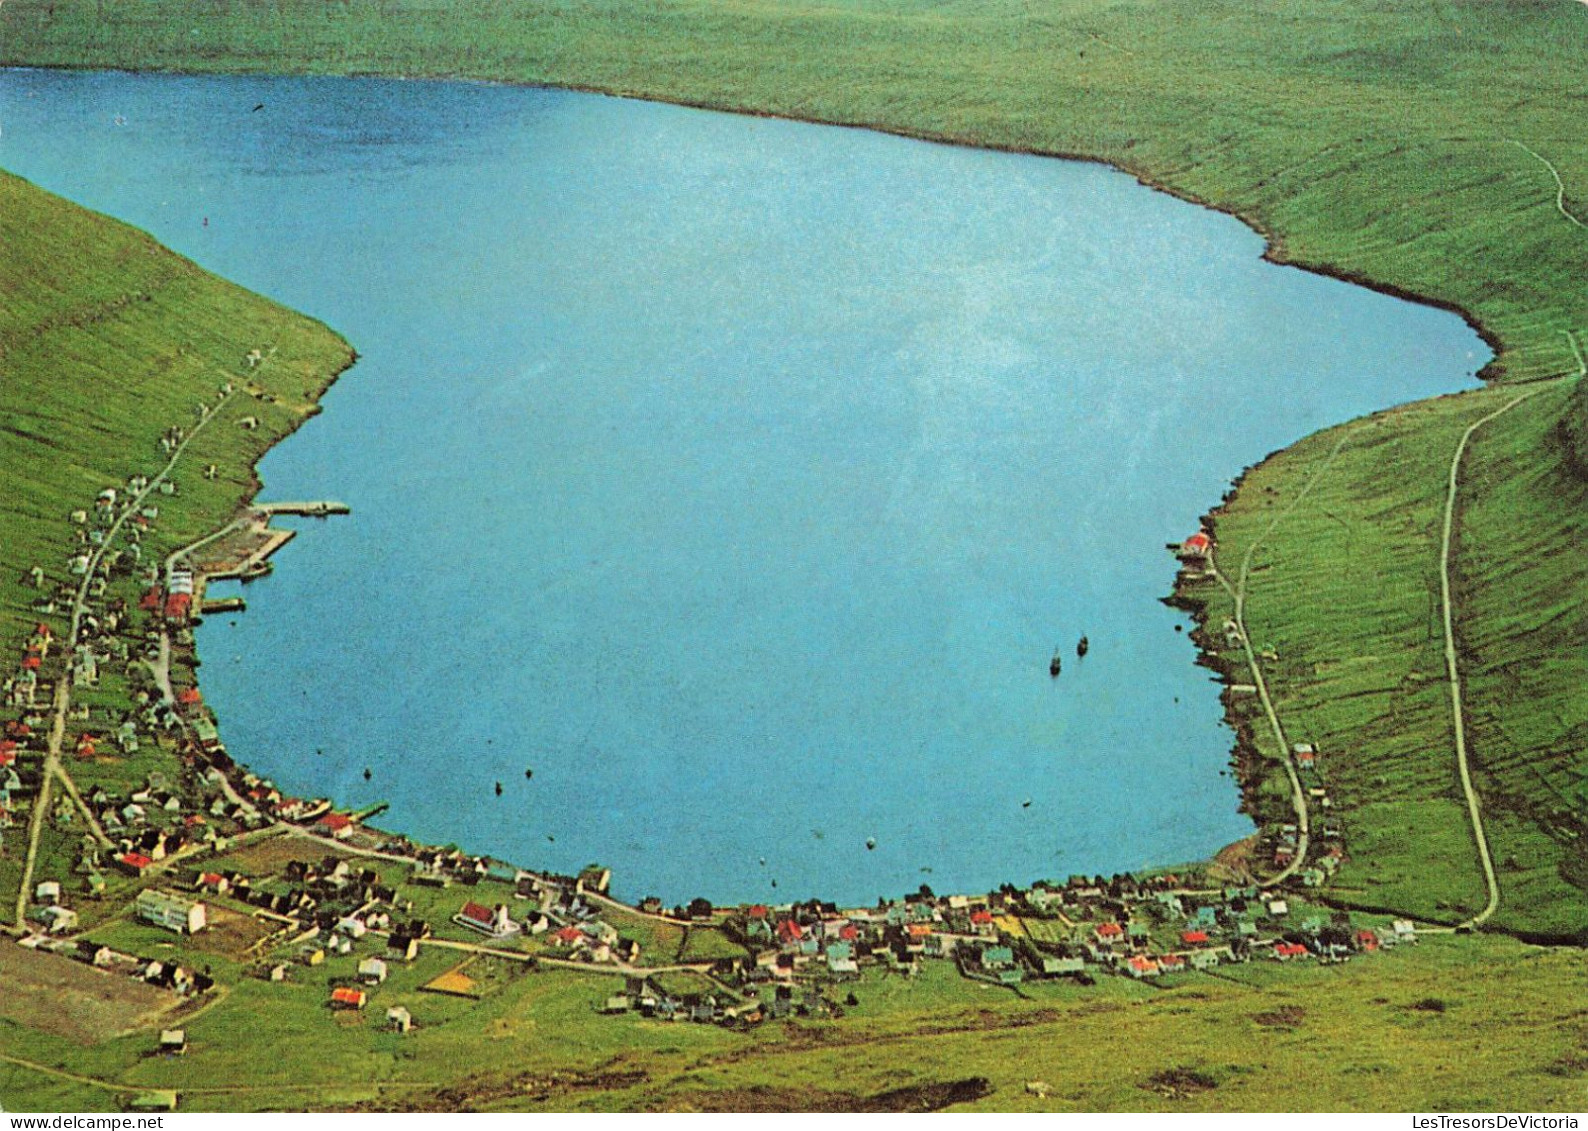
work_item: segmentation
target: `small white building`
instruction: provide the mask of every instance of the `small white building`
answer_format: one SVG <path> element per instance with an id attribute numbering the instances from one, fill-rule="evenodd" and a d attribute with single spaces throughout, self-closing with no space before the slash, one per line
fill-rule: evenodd
<path id="1" fill-rule="evenodd" d="M 388 966 L 384 960 L 374 957 L 367 957 L 360 962 L 357 968 L 358 977 L 365 983 L 371 985 L 378 985 L 384 983 L 388 976 Z"/>
<path id="2" fill-rule="evenodd" d="M 78 928 L 79 921 L 77 912 L 63 906 L 53 904 L 42 909 L 40 917 L 51 934 L 65 934 L 73 931 Z"/>
<path id="3" fill-rule="evenodd" d="M 175 894 L 148 888 L 139 894 L 135 902 L 135 912 L 143 920 L 179 933 L 194 934 L 207 926 L 207 909 L 204 903 L 187 899 Z"/>

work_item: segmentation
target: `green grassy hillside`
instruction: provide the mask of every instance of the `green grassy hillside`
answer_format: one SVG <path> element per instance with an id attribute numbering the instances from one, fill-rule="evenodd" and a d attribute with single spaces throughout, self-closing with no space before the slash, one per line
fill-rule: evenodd
<path id="1" fill-rule="evenodd" d="M 926 4 L 879 0 L 464 0 L 440 5 L 429 0 L 117 0 L 11 0 L 0 13 L 0 60 L 15 63 L 236 71 L 371 73 L 477 77 L 581 86 L 700 104 L 867 125 L 949 139 L 1105 159 L 1181 193 L 1238 213 L 1273 236 L 1274 254 L 1458 307 L 1479 321 L 1501 348 L 1496 373 L 1527 378 L 1572 367 L 1564 329 L 1588 329 L 1588 298 L 1580 284 L 1588 231 L 1565 227 L 1557 202 L 1557 173 L 1567 210 L 1588 210 L 1588 95 L 1579 79 L 1588 64 L 1588 8 L 1562 0 L 1376 3 L 1368 0 L 1108 0 L 955 0 Z"/>
<path id="2" fill-rule="evenodd" d="M 1316 435 L 1255 467 L 1215 519 L 1219 568 L 1232 577 L 1252 550 L 1245 622 L 1254 647 L 1273 654 L 1264 669 L 1290 740 L 1314 743 L 1349 855 L 1329 893 L 1341 903 L 1399 910 L 1454 925 L 1480 910 L 1486 894 L 1453 754 L 1452 714 L 1444 667 L 1438 567 L 1448 465 L 1465 426 L 1513 399 L 1513 390 L 1502 387 L 1419 403 Z M 1558 420 L 1574 389 L 1562 384 L 1543 391 L 1475 436 L 1463 463 L 1453 578 L 1468 735 L 1503 894 L 1494 925 L 1544 935 L 1579 936 L 1588 920 L 1585 798 L 1588 656 L 1577 644 L 1588 630 L 1582 558 L 1568 549 L 1588 539 L 1588 483 L 1566 469 Z M 1290 819 L 1289 790 L 1274 742 L 1254 696 L 1228 700 L 1247 742 L 1256 746 L 1248 794 L 1259 815 L 1273 822 Z M 1203 638 L 1235 682 L 1246 680 L 1244 655 L 1223 634 L 1234 603 L 1219 587 L 1203 581 L 1183 590 L 1202 606 Z"/>
<path id="3" fill-rule="evenodd" d="M 192 426 L 198 402 L 213 402 L 223 384 L 245 374 L 274 400 L 251 397 L 244 412 L 260 421 L 258 429 L 213 426 L 191 452 L 190 466 L 216 465 L 216 476 L 178 475 L 178 494 L 159 498 L 161 515 L 144 553 L 153 564 L 169 549 L 199 536 L 253 489 L 253 462 L 302 419 L 331 378 L 351 361 L 351 348 L 319 324 L 210 275 L 132 228 L 73 206 L 7 174 L 0 176 L 0 373 L 0 463 L 7 483 L 0 495 L 0 651 L 8 673 L 34 621 L 33 604 L 70 579 L 67 562 L 79 545 L 80 528 L 69 519 L 72 511 L 91 507 L 101 488 L 122 486 L 134 473 L 152 474 L 165 461 L 158 439 L 169 425 Z M 244 356 L 253 348 L 277 351 L 268 364 L 249 373 Z M 33 587 L 27 574 L 36 565 L 45 571 L 44 589 Z"/>
<path id="4" fill-rule="evenodd" d="M 0 175 L 0 466 L 6 477 L 0 496 L 0 673 L 16 675 L 27 637 L 41 621 L 64 638 L 78 578 L 71 572 L 72 557 L 90 549 L 88 522 L 73 521 L 74 512 L 92 514 L 96 497 L 106 487 L 123 491 L 134 474 L 154 475 L 167 460 L 159 441 L 170 426 L 194 427 L 199 404 L 214 405 L 228 382 L 242 389 L 193 442 L 173 479 L 174 493 L 151 496 L 156 515 L 137 558 L 125 538 L 111 580 L 136 599 L 134 574 L 159 565 L 167 553 L 221 524 L 256 487 L 253 465 L 266 449 L 316 410 L 315 399 L 353 356 L 349 345 L 316 322 L 208 274 L 128 226 L 79 208 L 14 177 Z M 42 745 L 19 762 L 26 789 L 11 799 L 16 826 L 0 832 L 0 901 L 10 908 L 24 867 L 27 822 Z M 85 727 L 102 733 L 131 706 L 130 664 L 103 664 L 99 687 L 78 698 L 95 712 Z M 42 837 L 39 860 L 43 874 L 66 874 L 79 836 L 65 825 Z M 151 746 L 121 772 L 141 776 L 156 753 Z M 266 363 L 251 369 L 244 358 L 254 348 L 269 355 Z M 65 663 L 57 654 L 40 674 L 56 679 Z M 7 707 L 5 722 L 22 716 L 21 708 Z"/>

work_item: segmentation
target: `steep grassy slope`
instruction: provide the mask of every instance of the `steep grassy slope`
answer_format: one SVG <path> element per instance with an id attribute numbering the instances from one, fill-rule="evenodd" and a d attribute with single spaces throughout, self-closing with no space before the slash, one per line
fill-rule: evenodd
<path id="1" fill-rule="evenodd" d="M 165 461 L 158 439 L 170 425 L 192 426 L 198 402 L 214 402 L 221 385 L 244 374 L 273 400 L 249 397 L 244 412 L 260 421 L 258 429 L 214 426 L 188 454 L 190 467 L 217 466 L 213 480 L 194 472 L 177 476 L 178 495 L 158 497 L 161 514 L 144 553 L 149 561 L 214 525 L 253 487 L 253 461 L 304 417 L 331 377 L 351 361 L 351 349 L 324 327 L 204 272 L 131 228 L 68 204 L 12 176 L 0 174 L 0 454 L 6 485 L 0 496 L 0 652 L 7 674 L 35 617 L 31 606 L 68 578 L 68 561 L 83 532 L 70 521 L 71 511 L 91 507 L 101 488 L 122 486 L 136 472 L 151 474 Z M 243 359 L 250 349 L 276 350 L 268 364 L 249 372 Z M 25 575 L 35 564 L 45 569 L 45 589 L 34 588 Z"/>
<path id="2" fill-rule="evenodd" d="M 1588 651 L 1588 611 L 1582 598 L 1588 591 L 1588 480 L 1568 469 L 1557 405 L 1581 398 L 1583 381 L 1570 393 L 1540 397 L 1492 424 L 1471 455 L 1462 504 L 1456 598 L 1462 613 L 1458 631 L 1467 686 L 1469 735 L 1477 755 L 1481 789 L 1510 910 L 1500 922 L 1573 933 L 1588 942 Z"/>
<path id="3" fill-rule="evenodd" d="M 11 0 L 0 13 L 0 59 L 16 63 L 242 71 L 305 71 L 465 76 L 586 86 L 695 103 L 873 126 L 971 142 L 1102 158 L 1183 193 L 1237 212 L 1273 235 L 1276 254 L 1459 307 L 1475 317 L 1501 345 L 1495 372 L 1518 378 L 1563 371 L 1572 365 L 1563 329 L 1588 329 L 1588 300 L 1580 284 L 1588 231 L 1561 232 L 1562 211 L 1588 209 L 1588 95 L 1579 79 L 1588 63 L 1588 10 L 1569 2 L 1446 0 L 1387 4 L 1364 0 L 1045 0 L 956 0 L 927 4 L 880 0 L 464 0 L 440 5 L 429 0 L 117 0 Z"/>
<path id="4" fill-rule="evenodd" d="M 1408 911 L 1432 920 L 1459 923 L 1483 907 L 1486 894 L 1457 773 L 1448 685 L 1445 679 L 1438 569 L 1447 468 L 1463 429 L 1515 396 L 1502 387 L 1415 404 L 1318 434 L 1258 465 L 1215 519 L 1220 569 L 1233 578 L 1255 542 L 1245 616 L 1253 645 L 1274 655 L 1264 667 L 1291 741 L 1316 743 L 1334 809 L 1316 819 L 1339 821 L 1350 853 L 1330 893 L 1341 902 Z M 1503 893 L 1495 926 L 1557 936 L 1580 935 L 1588 922 L 1583 785 L 1588 672 L 1583 562 L 1571 549 L 1588 539 L 1588 484 L 1565 468 L 1558 420 L 1572 392 L 1570 383 L 1548 388 L 1475 436 L 1462 465 L 1453 579 L 1468 734 Z M 1263 758 L 1252 766 L 1252 800 L 1269 820 L 1289 819 L 1289 793 L 1274 744 L 1254 697 L 1231 697 L 1231 710 Z M 1222 633 L 1234 607 L 1227 593 L 1205 581 L 1182 590 L 1203 604 L 1204 640 L 1234 680 L 1245 681 L 1244 657 Z"/>

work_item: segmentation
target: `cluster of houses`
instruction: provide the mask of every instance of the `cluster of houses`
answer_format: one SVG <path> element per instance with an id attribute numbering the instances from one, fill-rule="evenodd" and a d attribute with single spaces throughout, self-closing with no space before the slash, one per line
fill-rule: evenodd
<path id="1" fill-rule="evenodd" d="M 393 919 L 397 891 L 382 884 L 377 872 L 352 867 L 346 860 L 331 858 L 318 863 L 291 860 L 282 876 L 261 882 L 237 872 L 198 871 L 183 892 L 153 887 L 143 888 L 130 905 L 134 919 L 188 937 L 209 928 L 210 899 L 223 898 L 242 904 L 280 922 L 278 930 L 260 942 L 261 951 L 294 940 L 298 946 L 293 962 L 266 963 L 259 974 L 272 982 L 289 981 L 291 965 L 320 966 L 331 956 L 347 956 L 361 946 L 364 953 L 349 984 L 333 986 L 332 1008 L 363 1008 L 369 991 L 386 981 L 391 961 L 411 961 L 418 956 L 420 940 L 430 935 L 430 927 L 422 921 Z M 24 945 L 43 947 L 113 973 L 121 973 L 182 994 L 201 993 L 213 984 L 208 975 L 175 961 L 143 959 L 88 941 L 50 937 L 77 930 L 76 916 L 63 908 L 59 883 L 44 882 L 35 894 L 42 912 L 33 916 L 44 930 L 25 939 Z M 412 1018 L 393 1019 L 393 1026 L 406 1031 Z"/>
<path id="2" fill-rule="evenodd" d="M 20 940 L 23 946 L 49 950 L 109 973 L 130 978 L 184 996 L 200 995 L 214 987 L 215 981 L 208 972 L 169 958 L 155 958 L 133 955 L 87 939 L 59 940 L 33 935 Z"/>
<path id="3" fill-rule="evenodd" d="M 81 591 L 86 601 L 69 654 L 49 663 L 54 636 L 49 624 L 40 622 L 26 641 L 19 667 L 0 685 L 5 707 L 18 713 L 5 721 L 0 756 L 0 834 L 18 822 L 14 811 L 20 797 L 37 790 L 58 677 L 70 678 L 74 686 L 96 686 L 107 663 L 120 663 L 135 686 L 141 680 L 140 661 L 152 658 L 159 638 L 153 627 L 145 636 L 143 653 L 136 653 L 131 613 L 125 599 L 107 597 L 107 587 L 116 576 L 136 574 L 141 566 L 143 539 L 159 516 L 159 507 L 135 502 L 151 485 L 147 476 L 133 475 L 122 488 L 108 487 L 100 492 L 92 509 L 71 512 L 77 545 L 68 559 L 68 576 L 34 602 L 34 611 L 47 616 L 70 610 Z M 136 754 L 147 736 L 174 733 L 180 723 L 176 705 L 147 690 L 138 690 L 134 707 L 115 716 L 108 712 L 101 728 L 74 727 L 66 748 L 81 761 Z M 149 839 L 150 789 L 127 799 L 112 799 L 101 789 L 91 801 L 95 819 L 112 838 L 122 838 L 119 857 L 161 859 L 162 849 Z M 152 800 L 169 814 L 184 807 L 171 790 Z M 187 590 L 191 601 L 192 574 L 174 570 L 171 591 Z M 90 723 L 90 708 L 79 703 L 68 710 L 68 723 Z M 36 588 L 46 589 L 44 568 L 35 565 L 26 580 Z M 54 812 L 58 824 L 69 824 L 74 811 L 63 803 Z M 157 490 L 166 496 L 176 493 L 173 483 L 162 479 Z M 109 539 L 119 523 L 120 546 L 110 547 Z M 157 566 L 143 571 L 157 581 Z M 188 822 L 185 832 L 190 835 L 196 821 Z"/>
<path id="4" fill-rule="evenodd" d="M 31 750 L 29 744 L 42 720 L 33 711 L 40 700 L 47 702 L 54 689 L 41 682 L 41 670 L 54 638 L 48 624 L 39 623 L 26 641 L 22 657 L 16 670 L 0 687 L 5 707 L 20 712 L 0 726 L 0 846 L 6 831 L 16 823 L 15 808 L 25 789 L 21 774 L 23 756 Z"/>
<path id="5" fill-rule="evenodd" d="M 872 908 L 844 910 L 820 901 L 719 911 L 702 899 L 672 910 L 673 918 L 721 927 L 744 946 L 744 954 L 712 964 L 722 994 L 674 995 L 641 976 L 605 1002 L 607 1011 L 739 1026 L 837 1010 L 827 992 L 874 967 L 914 974 L 922 961 L 951 961 L 964 977 L 1009 987 L 1030 979 L 1152 978 L 1244 960 L 1336 961 L 1415 938 L 1411 923 L 1382 930 L 1353 929 L 1344 917 L 1292 913 L 1285 892 L 1250 886 L 1213 887 L 1170 875 L 1141 878 L 1125 875 L 1003 889 L 981 896 L 937 896 L 928 889 Z M 285 821 L 323 838 L 410 861 L 409 883 L 434 888 L 508 885 L 502 898 L 461 898 L 450 922 L 489 944 L 513 946 L 532 938 L 561 958 L 628 969 L 641 960 L 640 945 L 601 917 L 611 873 L 594 866 L 575 877 L 532 874 L 486 858 L 382 836 L 324 801 L 291 797 L 231 762 L 197 687 L 185 686 L 172 696 L 138 689 L 134 709 L 94 732 L 80 727 L 72 747 L 81 759 L 136 752 L 142 734 L 175 749 L 182 777 L 174 786 L 157 773 L 123 796 L 98 786 L 84 800 L 115 846 L 104 855 L 86 843 L 78 863 L 87 895 L 103 895 L 107 870 L 144 881 L 187 851 L 225 849 L 232 834 Z M 147 887 L 133 901 L 136 918 L 188 935 L 207 929 L 207 899 L 224 896 L 282 924 L 279 934 L 297 941 L 297 957 L 260 971 L 272 981 L 288 980 L 293 964 L 320 965 L 329 956 L 357 956 L 356 975 L 331 988 L 331 1008 L 362 1011 L 395 962 L 413 961 L 431 928 L 378 872 L 331 857 L 290 862 L 282 875 L 262 882 L 237 873 L 200 872 L 187 893 Z M 119 600 L 103 601 L 112 570 L 138 574 L 141 536 L 158 517 L 158 507 L 132 507 L 113 487 L 102 492 L 92 513 L 74 512 L 81 550 L 70 562 L 73 576 L 87 576 L 118 517 L 129 534 L 127 549 L 102 555 L 85 591 L 100 604 L 84 615 L 81 641 L 66 660 L 77 683 L 92 683 L 110 661 L 136 664 L 124 637 L 141 617 L 145 660 L 166 636 L 190 649 L 196 578 L 185 568 L 141 570 L 145 588 L 136 616 Z M 9 712 L 0 741 L 0 837 L 13 822 L 14 800 L 34 771 L 53 690 L 45 673 L 54 635 L 40 622 L 1 689 Z M 1302 742 L 1291 752 L 1316 821 L 1312 855 L 1295 872 L 1303 886 L 1321 886 L 1345 857 L 1317 749 Z M 34 945 L 63 946 L 78 922 L 59 881 L 39 882 L 29 916 L 40 926 Z M 85 945 L 77 957 L 186 992 L 204 988 L 194 972 Z M 1300 836 L 1293 825 L 1267 829 L 1261 852 L 1278 868 L 1294 864 Z M 1208 568 L 1213 544 L 1201 530 L 1179 547 L 1188 569 Z M 399 1005 L 388 1011 L 388 1024 L 405 1032 L 413 1019 Z M 126 484 L 127 499 L 144 492 L 149 481 L 136 476 Z M 76 596 L 67 582 L 39 608 Z M 666 915 L 659 899 L 639 904 L 640 914 Z"/>
<path id="6" fill-rule="evenodd" d="M 1320 753 L 1312 743 L 1299 742 L 1292 745 L 1291 757 L 1304 793 L 1304 802 L 1313 818 L 1314 839 L 1320 850 L 1296 869 L 1296 875 L 1305 887 L 1319 887 L 1325 884 L 1344 861 L 1343 835 L 1333 815 L 1333 800 L 1324 781 Z M 1299 830 L 1295 823 L 1284 823 L 1265 830 L 1262 839 L 1262 853 L 1275 869 L 1285 869 L 1295 863 L 1300 846 Z M 1176 552 L 1189 576 L 1202 576 L 1212 569 L 1214 543 L 1206 531 L 1200 529 L 1179 545 Z M 1245 644 L 1240 625 L 1234 619 L 1226 619 L 1222 627 L 1226 647 L 1235 648 Z M 1249 693 L 1257 691 L 1254 684 L 1234 684 L 1230 691 Z M 1271 661 L 1278 658 L 1265 650 L 1261 657 Z"/>
<path id="7" fill-rule="evenodd" d="M 767 1001 L 757 995 L 732 992 L 673 991 L 644 975 L 627 976 L 624 992 L 607 996 L 600 1011 L 606 1014 L 636 1013 L 643 1018 L 665 1021 L 685 1021 L 700 1024 L 714 1024 L 737 1029 L 750 1028 L 765 1021 L 804 1017 L 840 1016 L 843 1007 L 828 998 L 820 986 L 809 984 L 803 986 L 779 985 Z"/>
<path id="8" fill-rule="evenodd" d="M 562 958 L 589 963 L 634 964 L 641 958 L 640 942 L 625 936 L 601 918 L 599 906 L 588 897 L 593 893 L 604 894 L 610 881 L 610 870 L 592 867 L 576 877 L 536 874 L 480 859 L 463 857 L 450 870 L 438 873 L 449 882 L 454 878 L 468 885 L 487 879 L 513 883 L 514 907 L 499 902 L 493 906 L 466 899 L 451 921 L 496 943 L 519 938 L 539 939 Z M 424 851 L 415 862 L 415 882 L 436 882 L 438 862 L 433 851 Z M 527 911 L 518 905 L 528 903 Z"/>
<path id="9" fill-rule="evenodd" d="M 1034 979 L 1069 978 L 1088 984 L 1098 975 L 1148 979 L 1235 962 L 1311 960 L 1334 963 L 1416 939 L 1415 925 L 1404 919 L 1380 929 L 1353 926 L 1347 916 L 1294 911 L 1285 892 L 1249 886 L 1195 887 L 1173 874 L 1140 879 L 1127 875 L 1106 878 L 1073 877 L 1064 884 L 1040 883 L 1027 890 L 1008 888 L 979 897 L 933 895 L 929 890 L 872 908 L 843 910 L 818 900 L 781 906 L 753 905 L 732 911 L 726 926 L 747 947 L 745 957 L 717 961 L 712 975 L 743 999 L 737 1006 L 719 1000 L 669 1001 L 636 988 L 606 1000 L 604 1011 L 741 1026 L 807 1008 L 830 1009 L 824 991 L 859 977 L 867 967 L 914 975 L 926 960 L 952 961 L 964 977 L 1010 987 Z"/>

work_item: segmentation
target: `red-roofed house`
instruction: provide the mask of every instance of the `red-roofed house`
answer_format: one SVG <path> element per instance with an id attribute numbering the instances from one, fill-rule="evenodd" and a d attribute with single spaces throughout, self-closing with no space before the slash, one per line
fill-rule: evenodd
<path id="1" fill-rule="evenodd" d="M 1106 922 L 1097 926 L 1094 930 L 1094 936 L 1098 943 L 1110 946 L 1120 941 L 1124 935 L 1123 927 L 1118 922 Z"/>
<path id="2" fill-rule="evenodd" d="M 1379 950 L 1379 940 L 1376 932 L 1370 929 L 1361 929 L 1356 932 L 1355 939 L 1357 946 L 1366 953 Z"/>
<path id="3" fill-rule="evenodd" d="M 1186 960 L 1183 955 L 1175 954 L 1162 955 L 1158 960 L 1161 971 L 1168 972 L 1181 970 L 1186 967 Z"/>
<path id="4" fill-rule="evenodd" d="M 149 857 L 137 852 L 130 852 L 116 857 L 116 865 L 123 871 L 135 877 L 142 877 L 155 862 Z"/>
<path id="5" fill-rule="evenodd" d="M 1205 532 L 1199 530 L 1183 542 L 1181 548 L 1182 557 L 1206 558 L 1211 548 L 1211 540 Z"/>
<path id="6" fill-rule="evenodd" d="M 163 595 L 160 587 L 152 587 L 141 596 L 139 603 L 140 610 L 153 612 L 160 610 L 163 600 Z"/>
<path id="7" fill-rule="evenodd" d="M 555 933 L 554 937 L 559 944 L 569 946 L 575 945 L 581 942 L 585 936 L 578 928 L 570 925 L 560 929 Z"/>
<path id="8" fill-rule="evenodd" d="M 40 669 L 41 661 L 39 655 L 29 654 L 22 660 L 22 669 L 27 670 L 36 671 Z"/>
<path id="9" fill-rule="evenodd" d="M 191 610 L 192 595 L 188 593 L 173 593 L 166 599 L 164 613 L 166 619 L 177 622 L 185 622 Z"/>
<path id="10" fill-rule="evenodd" d="M 770 914 L 769 908 L 765 905 L 756 904 L 750 907 L 747 912 L 747 918 L 751 920 L 764 920 L 768 918 Z"/>
<path id="11" fill-rule="evenodd" d="M 200 704 L 202 700 L 201 694 L 196 687 L 186 687 L 177 692 L 176 700 L 179 705 L 186 706 L 192 706 Z"/>
<path id="12" fill-rule="evenodd" d="M 341 840 L 350 838 L 354 830 L 355 822 L 348 814 L 329 812 L 320 817 L 313 827 L 317 833 Z"/>
<path id="13" fill-rule="evenodd" d="M 16 762 L 18 745 L 15 740 L 0 740 L 0 768 L 8 767 Z"/>
<path id="14" fill-rule="evenodd" d="M 797 942 L 803 937 L 804 931 L 800 924 L 792 919 L 784 919 L 777 922 L 777 935 L 780 942 L 786 944 Z"/>
<path id="15" fill-rule="evenodd" d="M 494 917 L 491 909 L 473 901 L 466 901 L 457 916 L 469 925 L 475 926 L 483 930 L 489 930 Z"/>
<path id="16" fill-rule="evenodd" d="M 1186 945 L 1202 945 L 1206 944 L 1210 941 L 1210 937 L 1205 931 L 1197 930 L 1191 930 L 1182 932 L 1181 937 L 1182 943 Z"/>
<path id="17" fill-rule="evenodd" d="M 332 991 L 330 1002 L 332 1009 L 345 1009 L 360 1010 L 364 1008 L 367 1001 L 367 996 L 364 991 L 350 987 L 337 987 Z"/>
<path id="18" fill-rule="evenodd" d="M 1293 959 L 1306 957 L 1308 953 L 1307 948 L 1303 945 L 1295 943 L 1281 942 L 1274 945 L 1274 956 L 1281 961 L 1288 961 Z"/>
<path id="19" fill-rule="evenodd" d="M 1129 958 L 1126 965 L 1126 971 L 1132 977 L 1139 978 L 1157 975 L 1160 971 L 1159 963 L 1151 957 L 1143 955 L 1136 955 Z"/>

